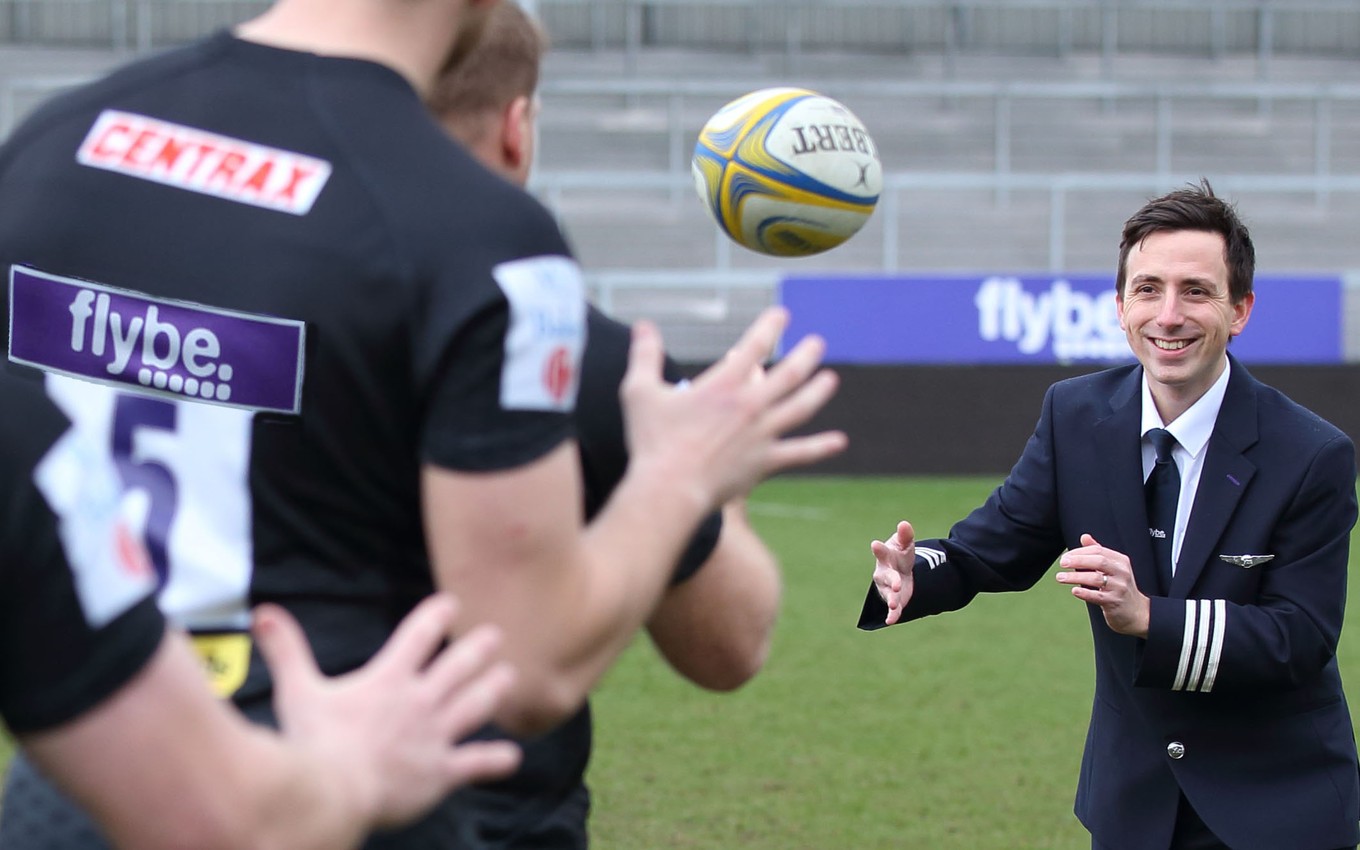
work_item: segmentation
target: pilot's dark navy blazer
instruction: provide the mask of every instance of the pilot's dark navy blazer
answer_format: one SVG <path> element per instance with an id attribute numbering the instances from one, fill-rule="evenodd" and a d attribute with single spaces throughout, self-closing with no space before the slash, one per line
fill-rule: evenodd
<path id="1" fill-rule="evenodd" d="M 1357 516 L 1355 447 L 1344 433 L 1254 378 L 1230 356 L 1230 378 L 1205 459 L 1174 579 L 1162 589 L 1154 564 L 1144 503 L 1140 440 L 1142 367 L 1121 367 L 1060 382 L 1048 390 L 1036 429 L 1014 469 L 986 503 L 952 528 L 948 539 L 917 541 L 914 591 L 902 621 L 962 608 L 980 592 L 1019 591 L 1036 585 L 1063 550 L 1079 547 L 1083 532 L 1129 557 L 1138 587 L 1152 599 L 1149 635 L 1145 640 L 1114 633 L 1096 605 L 1088 606 L 1096 661 L 1095 693 L 1074 810 L 1098 843 L 1122 850 L 1167 850 L 1181 790 L 1213 832 L 1234 850 L 1331 850 L 1360 842 L 1360 774 L 1352 725 L 1335 658 L 1345 603 L 1349 534 Z M 859 624 L 862 629 L 881 628 L 888 609 L 871 586 Z M 1246 555 L 1274 556 L 1255 565 Z"/>

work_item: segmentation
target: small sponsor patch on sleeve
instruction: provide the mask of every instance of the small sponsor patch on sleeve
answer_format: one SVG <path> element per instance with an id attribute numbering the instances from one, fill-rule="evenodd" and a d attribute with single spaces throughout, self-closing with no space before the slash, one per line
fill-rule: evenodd
<path id="1" fill-rule="evenodd" d="M 585 325 L 586 310 L 584 284 L 579 264 L 566 256 L 540 256 L 499 264 L 493 271 L 494 278 L 509 302 L 510 312 L 509 326 L 504 342 L 504 358 L 501 375 L 500 404 L 506 410 L 570 411 L 574 408 L 579 382 L 579 369 L 586 336 Z"/>
<path id="2" fill-rule="evenodd" d="M 290 414 L 299 412 L 305 362 L 305 325 L 300 321 L 226 310 L 162 298 L 47 273 L 14 265 L 9 272 L 10 318 L 8 356 L 11 361 L 136 392 L 252 410 Z"/>
<path id="3" fill-rule="evenodd" d="M 77 161 L 83 165 L 233 201 L 297 215 L 305 215 L 319 196 L 333 169 L 326 160 L 128 112 L 107 109 L 98 116 L 78 150 Z"/>

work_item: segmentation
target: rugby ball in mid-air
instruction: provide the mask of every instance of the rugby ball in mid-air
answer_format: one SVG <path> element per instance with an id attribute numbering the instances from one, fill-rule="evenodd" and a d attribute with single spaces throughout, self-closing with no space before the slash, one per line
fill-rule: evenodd
<path id="1" fill-rule="evenodd" d="M 801 88 L 770 88 L 752 92 L 725 105 L 710 118 L 699 135 L 691 165 L 697 189 L 704 204 L 721 229 L 737 243 L 760 253 L 785 257 L 813 255 L 837 247 L 859 231 L 875 209 L 882 187 L 882 169 L 876 146 L 860 119 L 835 99 Z"/>

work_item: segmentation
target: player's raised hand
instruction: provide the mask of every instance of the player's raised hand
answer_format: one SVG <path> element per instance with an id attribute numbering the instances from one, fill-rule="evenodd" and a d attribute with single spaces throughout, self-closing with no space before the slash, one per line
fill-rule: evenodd
<path id="1" fill-rule="evenodd" d="M 909 522 L 902 520 L 887 541 L 871 541 L 871 550 L 875 558 L 875 567 L 873 575 L 873 584 L 888 607 L 885 625 L 893 625 L 900 619 L 902 612 L 912 595 L 914 587 L 913 569 L 915 560 L 914 530 Z"/>
<path id="2" fill-rule="evenodd" d="M 329 679 L 319 671 L 301 628 L 280 606 L 262 605 L 256 611 L 254 630 L 259 648 L 274 677 L 276 710 L 282 732 L 291 743 L 312 753 L 320 769 L 331 771 L 338 781 L 351 783 L 343 797 L 378 826 L 392 826 L 415 819 L 455 788 L 470 783 L 507 777 L 518 766 L 522 753 L 512 741 L 457 742 L 486 723 L 513 681 L 511 667 L 496 660 L 501 638 L 494 626 L 477 627 L 442 649 L 458 607 L 448 594 L 435 594 L 423 601 L 401 623 L 378 654 L 357 671 Z"/>
<path id="3" fill-rule="evenodd" d="M 846 435 L 836 430 L 788 438 L 787 433 L 808 421 L 833 396 L 839 381 L 834 373 L 819 369 L 825 346 L 820 337 L 808 336 L 769 369 L 764 366 L 788 321 L 787 311 L 772 307 L 762 313 L 721 360 L 680 389 L 662 379 L 663 350 L 659 331 L 649 322 L 639 322 L 634 329 L 628 369 L 622 387 L 629 445 L 635 464 L 663 463 L 679 483 L 691 481 L 711 508 L 747 493 L 758 482 L 780 470 L 818 462 L 845 449 Z"/>

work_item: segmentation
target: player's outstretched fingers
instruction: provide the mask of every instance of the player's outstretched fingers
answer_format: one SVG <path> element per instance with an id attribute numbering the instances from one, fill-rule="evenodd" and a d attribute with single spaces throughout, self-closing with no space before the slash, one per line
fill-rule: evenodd
<path id="1" fill-rule="evenodd" d="M 762 365 L 771 355 L 788 323 L 788 311 L 781 307 L 770 307 L 763 310 L 747 328 L 735 344 L 729 349 L 721 360 L 699 375 L 694 381 L 696 385 L 730 377 L 743 381 L 747 381 L 753 369 Z"/>
<path id="2" fill-rule="evenodd" d="M 823 408 L 839 387 L 839 378 L 834 372 L 821 371 L 778 402 L 765 415 L 763 425 L 771 435 L 783 435 L 804 424 Z M 845 450 L 849 442 L 844 431 L 829 430 L 809 435 L 784 437 L 773 444 L 766 454 L 765 474 L 772 474 L 777 471 L 817 463 Z"/>
<path id="3" fill-rule="evenodd" d="M 396 629 L 369 664 L 375 669 L 393 668 L 403 674 L 421 669 L 429 662 L 443 641 L 449 637 L 452 624 L 459 606 L 456 599 L 447 593 L 434 593 L 424 599 L 403 618 Z"/>
<path id="4" fill-rule="evenodd" d="M 632 325 L 627 368 L 621 386 L 621 393 L 626 396 L 661 382 L 664 358 L 664 347 L 662 337 L 656 325 L 647 320 L 639 320 Z"/>
<path id="5" fill-rule="evenodd" d="M 462 688 L 476 677 L 482 674 L 495 662 L 503 644 L 503 635 L 499 628 L 484 623 L 470 630 L 442 649 L 429 664 L 425 676 L 441 700 L 447 699 L 449 695 Z"/>
<path id="6" fill-rule="evenodd" d="M 748 361 L 752 363 L 763 363 L 771 356 L 789 322 L 789 315 L 786 308 L 778 306 L 764 308 L 745 330 L 729 351 L 736 359 Z"/>
<path id="7" fill-rule="evenodd" d="M 834 456 L 845 450 L 848 445 L 847 435 L 841 431 L 825 431 L 816 434 L 782 439 L 767 452 L 764 474 L 768 476 L 780 471 L 814 464 Z"/>
<path id="8" fill-rule="evenodd" d="M 880 578 L 880 573 L 891 590 L 895 591 L 900 589 L 902 550 L 881 541 L 876 540 L 871 542 L 871 552 L 875 559 L 875 579 Z"/>
<path id="9" fill-rule="evenodd" d="M 438 722 L 446 741 L 457 742 L 487 724 L 514 684 L 516 673 L 508 663 L 492 661 L 502 642 L 501 632 L 493 626 L 483 625 L 470 630 L 442 652 L 431 665 L 427 675 L 439 694 Z M 447 779 L 456 786 L 472 782 L 492 781 L 509 776 L 520 764 L 522 753 L 519 746 L 509 741 L 479 741 L 455 744 L 446 758 Z"/>
<path id="10" fill-rule="evenodd" d="M 909 521 L 904 520 L 899 522 L 894 532 L 898 545 L 904 549 L 908 546 L 914 544 L 914 528 Z"/>
<path id="11" fill-rule="evenodd" d="M 766 371 L 765 390 L 769 398 L 780 398 L 804 385 L 820 366 L 826 350 L 825 340 L 818 335 L 808 335 L 799 340 L 780 360 Z"/>
<path id="12" fill-rule="evenodd" d="M 292 694 L 317 687 L 323 678 L 304 633 L 297 621 L 281 606 L 265 603 L 254 609 L 252 629 L 257 647 L 274 680 L 274 689 L 285 699 Z"/>
<path id="13" fill-rule="evenodd" d="M 476 741 L 457 745 L 449 751 L 445 760 L 445 775 L 450 789 L 473 783 L 493 781 L 509 777 L 519 766 L 522 759 L 522 749 L 516 744 L 507 740 L 495 741 Z"/>
<path id="14" fill-rule="evenodd" d="M 764 415 L 764 424 L 769 433 L 777 435 L 785 434 L 806 422 L 822 409 L 839 388 L 839 378 L 835 372 L 823 370 L 794 388 L 787 394 L 770 404 L 770 408 Z"/>
<path id="15" fill-rule="evenodd" d="M 889 597 L 893 594 L 900 592 L 902 581 L 900 573 L 893 569 L 877 566 L 872 580 L 875 585 L 882 593 L 891 606 L 892 601 Z"/>
<path id="16" fill-rule="evenodd" d="M 495 711 L 503 702 L 515 682 L 516 673 L 512 666 L 505 662 L 497 662 L 482 669 L 472 678 L 463 682 L 459 687 L 444 694 L 437 707 L 437 720 L 448 741 L 457 741 L 478 730 L 491 720 Z"/>

